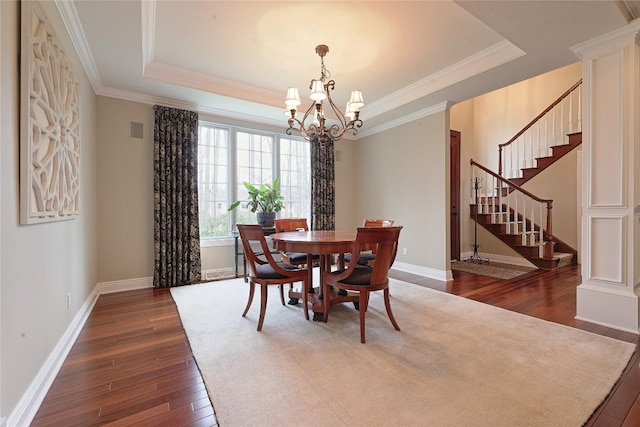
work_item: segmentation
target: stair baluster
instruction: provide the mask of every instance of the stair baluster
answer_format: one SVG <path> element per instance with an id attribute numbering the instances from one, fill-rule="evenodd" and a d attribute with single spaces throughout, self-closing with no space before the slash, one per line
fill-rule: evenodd
<path id="1" fill-rule="evenodd" d="M 552 146 L 564 145 L 568 144 L 567 136 L 569 132 L 574 133 L 581 131 L 581 80 L 575 84 L 528 124 L 511 139 L 505 143 L 499 145 L 498 162 L 498 175 L 511 179 L 521 177 L 521 168 L 534 168 L 537 164 L 537 159 L 549 156 L 549 152 Z M 536 123 L 538 127 L 538 144 L 544 144 L 544 150 L 539 149 L 540 153 L 536 153 L 532 146 Z M 544 122 L 544 135 L 540 139 L 540 127 Z M 527 149 L 527 140 L 532 147 Z M 576 114 L 577 119 L 573 121 Z"/>

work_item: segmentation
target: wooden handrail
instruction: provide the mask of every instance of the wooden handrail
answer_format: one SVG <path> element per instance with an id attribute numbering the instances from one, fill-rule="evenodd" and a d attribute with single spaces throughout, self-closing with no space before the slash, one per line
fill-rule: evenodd
<path id="1" fill-rule="evenodd" d="M 502 153 L 503 147 L 509 146 L 511 144 L 515 141 L 525 132 L 550 111 L 572 92 L 582 83 L 582 79 L 581 79 L 576 83 L 551 104 L 541 113 L 529 123 L 513 137 L 508 141 L 499 145 L 499 167 L 498 174 L 502 176 Z"/>
<path id="2" fill-rule="evenodd" d="M 534 200 L 540 203 L 545 203 L 547 207 L 547 224 L 546 231 L 544 234 L 545 240 L 550 241 L 552 240 L 552 216 L 551 216 L 553 200 L 551 199 L 542 199 L 509 180 L 497 174 L 486 167 L 476 162 L 472 159 L 470 159 L 470 164 L 489 174 L 495 178 L 529 197 Z"/>
<path id="3" fill-rule="evenodd" d="M 533 199 L 541 203 L 553 203 L 553 199 L 542 199 L 516 184 L 508 179 L 504 178 L 487 168 L 471 159 L 470 162 L 472 166 L 476 166 L 482 170 L 486 172 L 503 182 L 523 193 Z"/>

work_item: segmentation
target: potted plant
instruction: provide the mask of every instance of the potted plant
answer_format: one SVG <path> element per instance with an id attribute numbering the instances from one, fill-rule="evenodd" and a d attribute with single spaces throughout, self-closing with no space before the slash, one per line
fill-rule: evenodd
<path id="1" fill-rule="evenodd" d="M 273 227 L 273 222 L 275 218 L 275 214 L 284 208 L 284 198 L 279 191 L 280 184 L 279 177 L 276 177 L 273 184 L 261 184 L 257 186 L 245 181 L 243 184 L 248 191 L 248 199 L 246 202 L 247 207 L 250 208 L 251 212 L 256 212 L 258 224 L 264 227 Z M 236 201 L 228 207 L 229 212 L 239 206 L 242 201 Z"/>

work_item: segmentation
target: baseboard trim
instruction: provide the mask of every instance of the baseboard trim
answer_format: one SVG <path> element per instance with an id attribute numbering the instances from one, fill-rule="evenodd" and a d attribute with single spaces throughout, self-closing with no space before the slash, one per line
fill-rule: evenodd
<path id="1" fill-rule="evenodd" d="M 451 270 L 447 271 L 439 270 L 426 267 L 395 261 L 392 267 L 395 270 L 406 272 L 441 281 L 449 281 L 453 280 L 453 278 Z"/>
<path id="2" fill-rule="evenodd" d="M 6 427 L 25 426 L 30 425 L 54 380 L 89 316 L 98 298 L 98 287 L 96 286 L 73 319 L 68 328 L 58 342 L 32 382 L 12 412 L 6 419 Z"/>
<path id="3" fill-rule="evenodd" d="M 138 278 L 121 280 L 105 282 L 98 283 L 96 287 L 98 287 L 99 295 L 140 289 L 151 288 L 153 287 L 153 277 L 141 277 L 143 278 Z"/>
<path id="4" fill-rule="evenodd" d="M 640 333 L 640 298 L 633 292 L 626 292 L 622 290 L 609 288 L 596 285 L 589 283 L 582 283 L 576 289 L 576 319 L 627 332 L 638 334 Z"/>
<path id="5" fill-rule="evenodd" d="M 30 425 L 45 397 L 88 318 L 100 295 L 118 292 L 148 288 L 152 287 L 153 277 L 138 278 L 98 283 L 83 304 L 65 332 L 14 409 L 8 417 L 0 422 L 0 427 L 13 427 Z"/>

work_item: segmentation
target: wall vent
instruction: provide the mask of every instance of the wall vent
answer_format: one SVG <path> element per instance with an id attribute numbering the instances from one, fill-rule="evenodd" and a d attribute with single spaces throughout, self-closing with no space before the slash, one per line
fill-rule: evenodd
<path id="1" fill-rule="evenodd" d="M 143 123 L 137 122 L 130 122 L 130 138 L 135 139 L 143 139 Z"/>
<path id="2" fill-rule="evenodd" d="M 216 269 L 208 270 L 204 270 L 201 272 L 202 280 L 207 281 L 219 280 L 224 279 L 235 278 L 235 267 L 229 267 L 227 268 Z"/>

